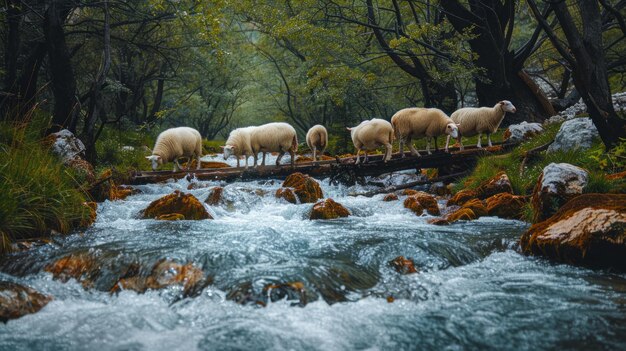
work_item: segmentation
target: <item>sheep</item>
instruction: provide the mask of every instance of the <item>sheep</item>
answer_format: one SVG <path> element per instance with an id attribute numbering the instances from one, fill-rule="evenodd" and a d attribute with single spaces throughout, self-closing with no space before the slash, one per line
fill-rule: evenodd
<path id="1" fill-rule="evenodd" d="M 319 149 L 322 156 L 328 143 L 328 134 L 326 128 L 319 124 L 314 126 L 309 129 L 306 135 L 306 142 L 308 146 L 313 152 L 313 161 L 317 161 L 317 150 Z"/>
<path id="2" fill-rule="evenodd" d="M 399 140 L 399 145 L 401 157 L 404 157 L 404 142 L 408 143 L 411 154 L 415 156 L 421 156 L 412 143 L 412 138 L 427 137 L 427 153 L 431 155 L 430 146 L 430 139 L 434 138 L 436 147 L 436 137 L 445 134 L 458 139 L 458 126 L 441 110 L 434 108 L 406 108 L 397 112 L 392 116 L 391 121 L 396 136 Z"/>
<path id="3" fill-rule="evenodd" d="M 265 158 L 267 152 L 280 152 L 275 165 L 279 165 L 280 161 L 286 152 L 289 152 L 291 156 L 291 165 L 294 166 L 295 154 L 298 147 L 298 143 L 296 131 L 291 125 L 281 122 L 275 122 L 259 126 L 240 128 L 231 132 L 225 146 L 221 147 L 224 149 L 224 160 L 233 155 L 239 156 L 244 155 L 246 159 L 246 169 L 248 166 L 248 158 L 251 154 L 254 158 L 254 167 L 257 167 L 258 155 L 259 151 L 263 153 L 261 166 L 265 166 Z M 239 157 L 236 165 L 239 165 Z"/>
<path id="4" fill-rule="evenodd" d="M 351 132 L 351 136 L 354 145 L 357 150 L 357 158 L 355 164 L 359 164 L 360 160 L 360 153 L 362 149 L 367 150 L 373 150 L 384 144 L 386 151 L 383 159 L 385 163 L 391 158 L 392 150 L 392 143 L 394 139 L 394 134 L 392 126 L 387 120 L 373 118 L 374 119 L 361 122 L 358 126 L 346 129 Z M 367 152 L 365 152 L 365 158 L 364 163 L 367 162 Z"/>
<path id="5" fill-rule="evenodd" d="M 245 158 L 245 168 L 248 169 L 248 158 L 253 155 L 253 152 L 250 143 L 250 135 L 252 131 L 255 127 L 246 127 L 244 128 L 238 128 L 234 130 L 230 133 L 225 146 L 222 146 L 224 160 L 227 160 L 231 155 L 235 155 L 237 159 L 237 167 L 240 167 L 240 157 L 243 155 Z"/>
<path id="6" fill-rule="evenodd" d="M 494 107 L 466 108 L 462 108 L 454 112 L 451 116 L 452 120 L 460 126 L 459 129 L 461 136 L 472 136 L 478 134 L 477 148 L 481 148 L 481 141 L 482 133 L 487 133 L 488 139 L 488 146 L 493 146 L 490 137 L 492 133 L 496 132 L 504 117 L 507 112 L 516 113 L 516 108 L 509 100 L 501 100 Z M 460 137 L 459 137 L 460 149 L 465 150 Z M 446 151 L 447 151 L 450 139 L 448 136 L 446 143 Z"/>
<path id="7" fill-rule="evenodd" d="M 152 165 L 152 171 L 156 170 L 158 166 L 171 161 L 174 163 L 174 173 L 183 167 L 177 162 L 180 157 L 188 157 L 187 166 L 188 171 L 191 164 L 192 157 L 197 157 L 197 169 L 200 169 L 201 164 L 200 159 L 202 156 L 202 139 L 200 133 L 195 129 L 187 127 L 169 128 L 160 133 L 157 139 L 151 155 L 145 158 L 150 160 Z"/>

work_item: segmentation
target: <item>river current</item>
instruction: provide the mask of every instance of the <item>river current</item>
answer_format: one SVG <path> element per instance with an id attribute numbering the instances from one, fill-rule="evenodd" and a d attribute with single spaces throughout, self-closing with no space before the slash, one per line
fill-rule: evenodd
<path id="1" fill-rule="evenodd" d="M 309 221 L 308 214 L 313 204 L 290 204 L 273 196 L 281 181 L 261 181 L 230 183 L 201 182 L 209 187 L 188 191 L 188 180 L 138 187 L 142 192 L 121 201 L 99 203 L 97 222 L 93 227 L 23 253 L 15 253 L 0 263 L 0 279 L 26 284 L 55 298 L 41 311 L 0 325 L 0 350 L 252 350 L 263 349 L 290 350 L 376 350 L 557 349 L 626 349 L 626 274 L 564 265 L 520 254 L 516 243 L 529 224 L 490 217 L 446 226 L 428 225 L 429 215 L 417 216 L 403 208 L 402 201 L 382 202 L 382 194 L 371 198 L 349 196 L 350 192 L 367 188 L 332 185 L 321 179 L 323 194 L 346 206 L 353 214 L 345 219 Z M 108 290 L 119 262 L 140 262 L 148 267 L 163 258 L 200 267 L 212 280 L 196 297 L 182 297 L 181 286 L 139 294 L 130 290 L 111 295 Z M 225 205 L 207 207 L 214 220 L 169 222 L 137 219 L 138 213 L 154 200 L 177 189 L 191 193 L 203 202 L 213 185 L 224 186 Z M 86 289 L 73 279 L 63 284 L 42 268 L 60 258 L 79 251 L 100 257 L 104 273 L 94 282 L 94 288 Z M 306 291 L 306 301 L 267 298 L 264 304 L 236 302 L 242 291 L 261 296 L 266 285 L 301 281 Z M 400 275 L 388 263 L 400 255 L 413 259 L 419 274 Z"/>

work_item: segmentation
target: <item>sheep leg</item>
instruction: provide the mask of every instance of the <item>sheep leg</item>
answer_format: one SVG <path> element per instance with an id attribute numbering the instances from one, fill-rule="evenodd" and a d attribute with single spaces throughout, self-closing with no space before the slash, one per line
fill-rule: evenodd
<path id="1" fill-rule="evenodd" d="M 488 146 L 491 147 L 492 147 L 492 143 L 490 137 L 491 133 L 487 133 L 488 141 Z"/>
<path id="2" fill-rule="evenodd" d="M 430 150 L 430 144 L 431 138 L 429 137 L 427 137 L 427 143 L 426 150 L 428 155 L 431 155 L 432 154 Z"/>
<path id="3" fill-rule="evenodd" d="M 295 151 L 292 149 L 290 149 L 289 152 L 291 160 L 291 168 L 293 169 L 295 166 Z"/>
<path id="4" fill-rule="evenodd" d="M 449 144 L 451 136 L 449 135 L 447 135 L 445 147 L 445 152 L 448 153 L 449 151 Z"/>
<path id="5" fill-rule="evenodd" d="M 384 161 L 385 163 L 391 159 L 392 155 L 392 145 L 391 143 L 387 143 L 386 145 L 385 143 L 386 150 L 385 157 Z"/>
<path id="6" fill-rule="evenodd" d="M 253 158 L 253 163 L 254 161 L 253 168 L 257 168 L 258 156 L 258 152 L 256 153 L 254 153 Z"/>
<path id="7" fill-rule="evenodd" d="M 237 167 L 240 167 L 240 158 L 236 156 L 237 162 Z M 247 165 L 247 158 L 246 160 L 246 167 Z"/>
<path id="8" fill-rule="evenodd" d="M 244 155 L 245 159 L 245 169 L 249 168 L 248 167 L 248 161 L 249 155 L 245 154 L 247 155 Z"/>
<path id="9" fill-rule="evenodd" d="M 478 137 L 477 148 L 482 148 L 481 144 L 481 140 L 482 134 L 480 131 L 478 134 Z"/>
<path id="10" fill-rule="evenodd" d="M 433 139 L 434 139 L 434 143 L 435 151 L 438 151 L 437 140 L 437 136 L 434 136 Z"/>
<path id="11" fill-rule="evenodd" d="M 199 154 L 197 157 L 197 165 L 196 169 L 198 170 L 201 169 L 201 157 Z"/>
<path id="12" fill-rule="evenodd" d="M 282 151 L 279 154 L 278 158 L 277 156 L 276 164 L 277 166 L 280 165 L 280 162 L 285 153 L 286 152 Z"/>
<path id="13" fill-rule="evenodd" d="M 317 157 L 316 152 L 317 151 L 316 146 L 313 146 L 313 160 L 314 162 L 317 161 Z"/>
<path id="14" fill-rule="evenodd" d="M 403 158 L 405 157 L 404 152 L 404 142 L 403 138 L 399 138 L 399 149 L 401 158 Z"/>
<path id="15" fill-rule="evenodd" d="M 364 159 L 363 163 L 367 163 L 368 161 L 368 153 L 366 149 L 364 152 L 365 157 L 364 155 Z"/>
<path id="16" fill-rule="evenodd" d="M 356 156 L 357 156 L 356 160 L 355 165 L 360 163 L 360 154 L 361 150 L 359 149 L 357 149 L 357 151 Z"/>
<path id="17" fill-rule="evenodd" d="M 411 139 L 408 139 L 407 141 L 410 151 L 412 155 L 420 157 L 421 156 L 417 150 L 415 148 L 413 144 Z"/>

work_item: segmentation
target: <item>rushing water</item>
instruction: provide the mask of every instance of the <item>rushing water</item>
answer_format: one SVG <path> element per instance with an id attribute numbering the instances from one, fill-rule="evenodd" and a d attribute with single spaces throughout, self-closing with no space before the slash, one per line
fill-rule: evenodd
<path id="1" fill-rule="evenodd" d="M 210 181 L 202 184 L 225 186 L 226 205 L 208 208 L 215 220 L 167 222 L 136 219 L 137 214 L 153 200 L 178 189 L 187 191 L 187 180 L 139 187 L 142 192 L 123 201 L 100 203 L 97 223 L 83 234 L 70 235 L 25 253 L 15 254 L 0 264 L 0 279 L 20 282 L 55 297 L 53 301 L 37 313 L 0 325 L 0 350 L 124 350 L 305 349 L 337 350 L 352 349 L 571 349 L 626 349 L 626 275 L 562 265 L 518 254 L 516 242 L 528 224 L 486 217 L 475 221 L 440 227 L 427 224 L 428 215 L 419 217 L 403 208 L 402 201 L 382 202 L 382 195 L 371 198 L 347 196 L 356 189 L 330 185 L 322 179 L 324 194 L 347 206 L 353 216 L 331 221 L 308 221 L 311 204 L 291 205 L 272 196 L 281 182 L 271 181 L 222 184 Z M 198 296 L 183 298 L 180 286 L 139 294 L 130 290 L 111 295 L 108 290 L 119 274 L 120 266 L 134 261 L 148 267 L 164 257 L 201 268 L 213 281 Z M 41 269 L 51 262 L 77 251 L 98 257 L 103 273 L 95 279 L 93 288 L 85 289 L 75 279 L 63 284 Z M 270 283 L 302 282 L 306 290 L 306 301 L 264 298 L 265 308 L 252 301 L 264 296 L 263 288 Z M 399 275 L 387 262 L 400 255 L 414 259 L 419 274 Z M 189 191 L 203 201 L 210 187 Z"/>

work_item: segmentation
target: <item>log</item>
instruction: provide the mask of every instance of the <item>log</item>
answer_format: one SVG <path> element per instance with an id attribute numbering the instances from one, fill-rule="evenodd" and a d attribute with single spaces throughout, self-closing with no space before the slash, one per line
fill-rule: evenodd
<path id="1" fill-rule="evenodd" d="M 443 181 L 451 179 L 457 179 L 462 177 L 468 174 L 470 172 L 466 171 L 465 172 L 461 172 L 425 180 L 409 182 L 407 183 L 395 186 L 389 186 L 382 189 L 373 190 L 368 192 L 360 193 L 349 193 L 348 196 L 360 196 L 371 197 L 378 194 L 385 193 L 389 193 L 404 189 L 411 188 L 416 186 L 434 183 Z"/>

